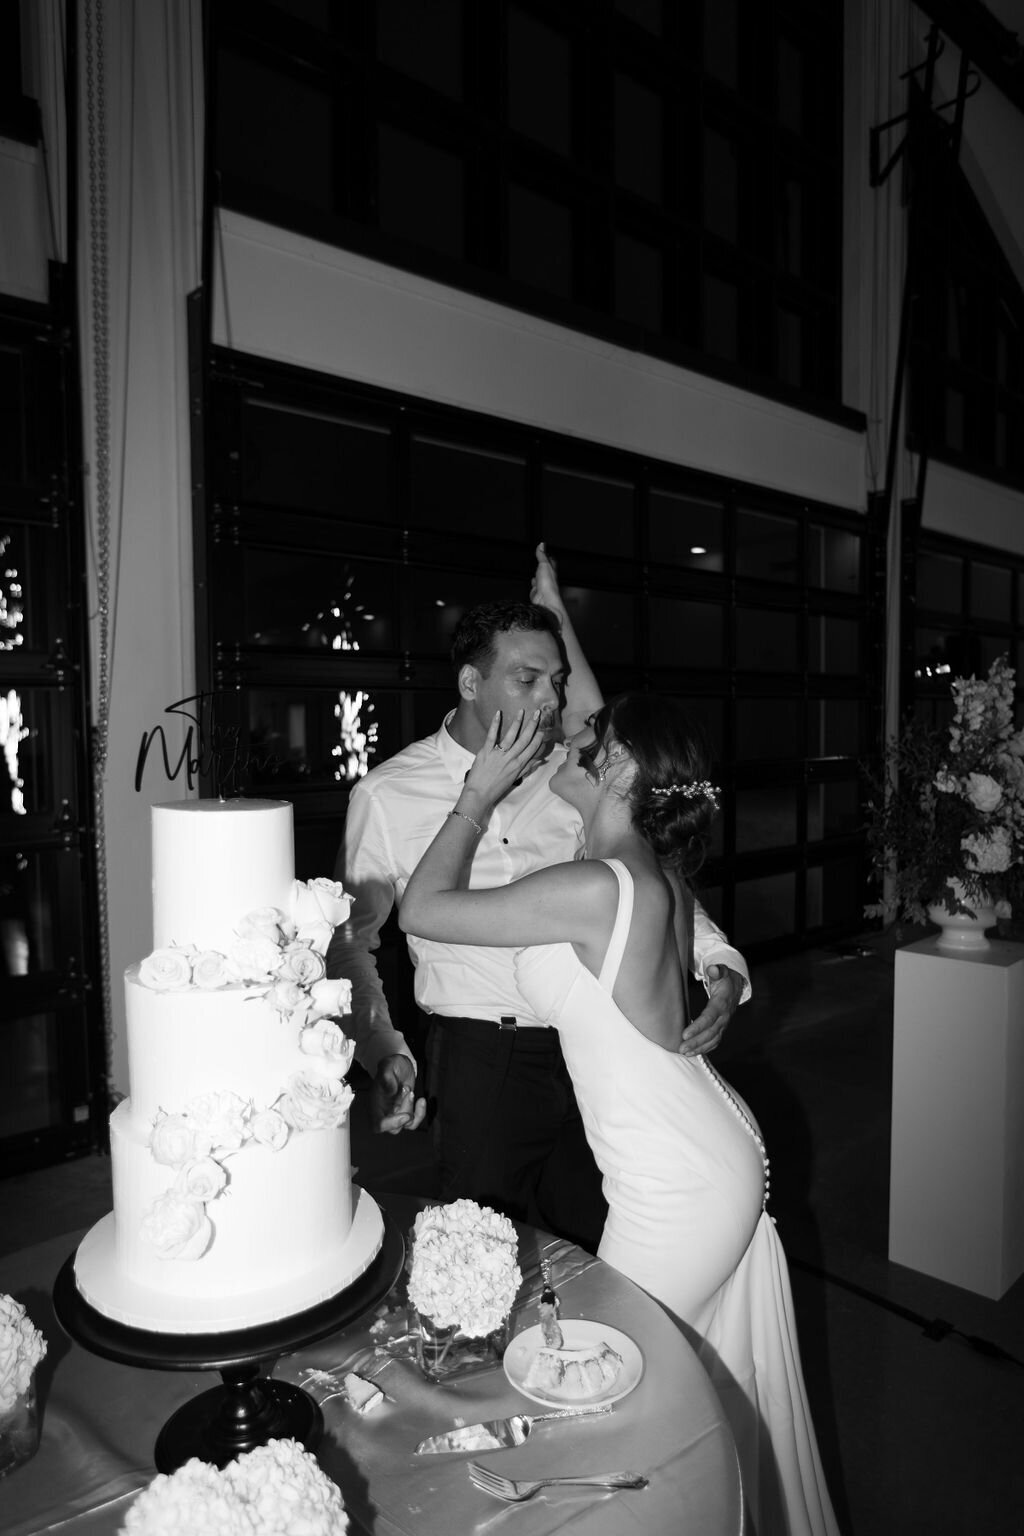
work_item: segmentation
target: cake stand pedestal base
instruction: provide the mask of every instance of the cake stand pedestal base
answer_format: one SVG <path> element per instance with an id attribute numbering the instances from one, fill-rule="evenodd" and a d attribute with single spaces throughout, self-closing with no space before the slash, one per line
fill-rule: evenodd
<path id="1" fill-rule="evenodd" d="M 195 1456 L 220 1468 L 239 1456 L 275 1438 L 293 1438 L 310 1451 L 314 1450 L 323 1432 L 323 1417 L 320 1409 L 307 1392 L 291 1384 L 260 1376 L 259 1363 L 221 1370 L 223 1385 L 201 1394 L 175 1412 L 162 1429 L 155 1443 L 154 1460 L 158 1471 L 171 1472 Z"/>
<path id="2" fill-rule="evenodd" d="M 341 1293 L 303 1312 L 245 1330 L 195 1335 L 151 1332 L 116 1322 L 92 1307 L 77 1290 L 72 1253 L 59 1273 L 52 1293 L 58 1322 L 73 1340 L 102 1357 L 127 1365 L 168 1370 L 218 1370 L 224 1384 L 200 1394 L 171 1415 L 157 1438 L 153 1457 L 158 1471 L 171 1472 L 194 1456 L 218 1466 L 274 1438 L 293 1438 L 312 1451 L 323 1432 L 321 1409 L 302 1388 L 261 1375 L 261 1365 L 288 1353 L 339 1331 L 372 1310 L 393 1287 L 405 1264 L 404 1238 L 388 1215 L 380 1213 L 383 1231 L 380 1249 L 366 1270 Z"/>

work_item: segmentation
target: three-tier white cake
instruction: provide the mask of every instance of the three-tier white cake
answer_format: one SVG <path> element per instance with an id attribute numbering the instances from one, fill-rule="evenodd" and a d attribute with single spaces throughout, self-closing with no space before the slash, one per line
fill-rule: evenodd
<path id="1" fill-rule="evenodd" d="M 369 1266 L 383 1242 L 383 1222 L 375 1202 L 351 1183 L 347 1083 L 352 1047 L 337 1019 L 348 1011 L 350 986 L 325 978 L 324 957 L 333 927 L 347 916 L 349 900 L 333 880 L 295 881 L 291 804 L 283 802 L 198 800 L 152 807 L 153 953 L 125 973 L 130 1096 L 116 1107 L 110 1123 L 114 1210 L 86 1235 L 75 1258 L 76 1283 L 83 1297 L 104 1316 L 148 1330 L 178 1333 L 238 1330 L 302 1311 L 343 1290 Z"/>

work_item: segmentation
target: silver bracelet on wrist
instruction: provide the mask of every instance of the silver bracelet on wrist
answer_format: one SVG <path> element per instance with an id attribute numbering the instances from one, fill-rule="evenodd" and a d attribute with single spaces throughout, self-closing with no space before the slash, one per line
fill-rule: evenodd
<path id="1" fill-rule="evenodd" d="M 476 830 L 478 834 L 482 834 L 483 830 L 483 826 L 470 816 L 456 809 L 452 809 L 447 813 L 449 817 L 458 817 L 470 823 Z"/>

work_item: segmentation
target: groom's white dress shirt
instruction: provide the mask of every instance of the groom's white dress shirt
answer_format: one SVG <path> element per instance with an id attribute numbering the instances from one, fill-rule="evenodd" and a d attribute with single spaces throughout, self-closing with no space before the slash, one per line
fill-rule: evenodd
<path id="1" fill-rule="evenodd" d="M 447 729 L 451 713 L 434 735 L 415 742 L 373 770 L 353 788 L 335 874 L 353 898 L 349 920 L 336 930 L 328 954 L 328 975 L 348 977 L 353 985 L 351 1028 L 361 1064 L 372 1075 L 383 1056 L 409 1052 L 402 1035 L 394 1029 L 372 952 L 379 947 L 380 928 L 402 896 L 414 868 L 457 799 L 475 755 L 457 744 Z M 545 763 L 538 765 L 495 807 L 478 842 L 471 867 L 470 888 L 494 888 L 551 864 L 572 860 L 581 845 L 582 827 L 575 810 L 549 791 L 550 777 L 564 759 L 564 749 L 556 746 Z M 410 936 L 406 937 L 415 967 L 415 1001 L 425 1013 L 497 1021 L 514 1015 L 518 1027 L 546 1027 L 529 1012 L 514 983 L 514 948 L 446 944 Z M 745 962 L 698 904 L 693 912 L 695 972 L 703 981 L 708 964 L 725 964 L 745 977 L 744 1001 L 751 991 Z"/>

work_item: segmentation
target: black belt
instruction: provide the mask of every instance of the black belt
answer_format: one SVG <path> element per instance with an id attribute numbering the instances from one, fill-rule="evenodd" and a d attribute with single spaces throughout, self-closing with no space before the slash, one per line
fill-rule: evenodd
<path id="1" fill-rule="evenodd" d="M 431 1022 L 456 1039 L 493 1040 L 497 1046 L 520 1053 L 556 1054 L 559 1049 L 557 1030 L 543 1026 L 519 1026 L 515 1015 L 504 1015 L 499 1022 L 466 1016 L 454 1017 L 435 1014 L 430 1016 Z"/>

